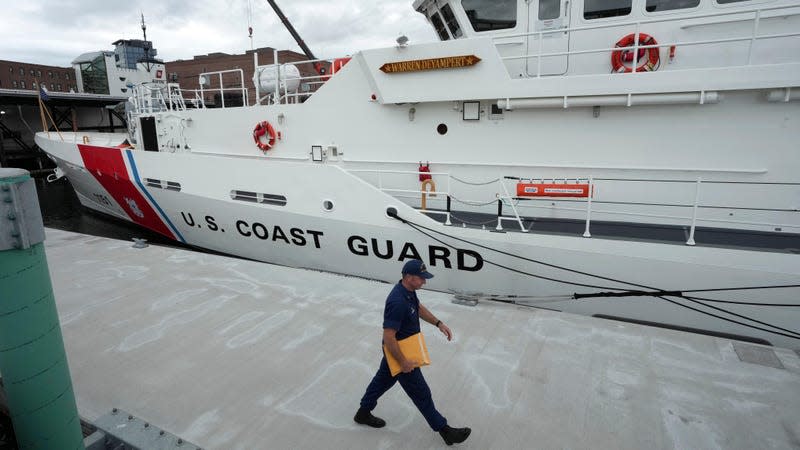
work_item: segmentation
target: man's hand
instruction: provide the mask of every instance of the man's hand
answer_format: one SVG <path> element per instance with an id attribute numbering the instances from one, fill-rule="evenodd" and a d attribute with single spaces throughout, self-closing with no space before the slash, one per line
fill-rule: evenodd
<path id="1" fill-rule="evenodd" d="M 416 362 L 412 360 L 408 359 L 404 359 L 402 363 L 401 364 L 401 369 L 403 373 L 408 373 L 414 370 L 417 366 Z"/>
<path id="2" fill-rule="evenodd" d="M 440 323 L 438 327 L 441 332 L 446 336 L 448 341 L 452 341 L 452 333 L 448 326 L 443 323 Z"/>

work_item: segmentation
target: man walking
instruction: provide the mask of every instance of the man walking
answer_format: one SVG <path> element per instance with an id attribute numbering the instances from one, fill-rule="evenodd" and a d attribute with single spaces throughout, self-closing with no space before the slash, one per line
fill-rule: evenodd
<path id="1" fill-rule="evenodd" d="M 419 260 L 410 260 L 403 266 L 401 279 L 394 287 L 388 296 L 385 305 L 383 327 L 383 341 L 385 347 L 400 364 L 401 372 L 393 377 L 390 372 L 385 354 L 377 372 L 368 386 L 360 404 L 360 408 L 354 418 L 357 423 L 377 428 L 385 426 L 386 422 L 370 413 L 376 407 L 378 399 L 398 381 L 404 390 L 425 418 L 431 428 L 440 434 L 448 445 L 465 441 L 471 433 L 471 428 L 453 428 L 448 425 L 446 420 L 436 409 L 428 386 L 419 367 L 413 361 L 406 358 L 400 349 L 398 341 L 420 332 L 420 318 L 435 326 L 447 337 L 448 341 L 452 339 L 452 333 L 449 327 L 436 318 L 427 308 L 420 303 L 415 291 L 421 288 L 433 275 L 427 271 L 425 264 Z"/>

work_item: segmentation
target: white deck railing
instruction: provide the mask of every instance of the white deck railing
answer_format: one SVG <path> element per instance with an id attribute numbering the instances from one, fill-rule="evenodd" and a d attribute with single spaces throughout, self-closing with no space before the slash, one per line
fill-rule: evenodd
<path id="1" fill-rule="evenodd" d="M 546 209 L 546 217 L 552 217 L 552 213 L 562 213 L 559 217 L 572 218 L 577 212 L 585 216 L 583 237 L 591 237 L 591 223 L 593 213 L 619 217 L 621 222 L 636 223 L 638 219 L 644 219 L 648 223 L 657 223 L 660 218 L 665 225 L 685 225 L 689 231 L 686 245 L 695 245 L 695 232 L 698 222 L 706 224 L 718 224 L 720 228 L 747 229 L 751 227 L 767 228 L 775 231 L 800 232 L 800 224 L 718 218 L 703 216 L 700 212 L 716 209 L 771 213 L 800 213 L 797 209 L 767 208 L 758 206 L 719 204 L 703 201 L 703 195 L 716 187 L 735 184 L 746 189 L 766 186 L 773 188 L 795 188 L 800 196 L 800 183 L 769 183 L 704 180 L 699 177 L 693 180 L 657 179 L 648 180 L 627 178 L 596 178 L 592 176 L 587 178 L 571 179 L 534 179 L 539 182 L 588 184 L 593 194 L 586 198 L 525 197 L 524 209 Z M 495 230 L 503 230 L 503 222 L 515 222 L 521 232 L 529 232 L 532 228 L 526 228 L 523 223 L 536 215 L 521 213 L 520 197 L 511 194 L 507 183 L 511 180 L 518 181 L 515 177 L 499 178 L 483 183 L 468 183 L 453 176 L 447 172 L 425 172 L 394 170 L 358 169 L 349 171 L 378 189 L 425 213 L 446 215 L 445 225 L 450 225 L 458 210 L 451 209 L 451 199 L 468 206 L 462 212 L 475 212 L 482 207 L 498 208 L 493 220 Z M 597 190 L 600 182 L 607 190 L 611 184 L 631 183 L 653 188 L 657 183 L 667 183 L 686 186 L 689 193 L 683 201 L 669 203 L 650 201 L 617 200 L 603 197 Z M 455 198 L 453 187 L 454 183 L 485 185 L 485 197 L 478 199 Z M 406 176 L 430 175 L 437 184 L 443 185 L 445 189 L 432 191 L 410 188 Z M 654 210 L 676 208 L 683 210 L 687 214 L 665 214 L 638 211 L 642 207 Z M 417 207 L 423 200 L 427 202 L 436 202 L 439 207 L 435 209 Z M 391 183 L 392 176 L 402 176 L 405 180 Z M 619 209 L 603 209 L 602 204 L 615 205 Z M 505 215 L 502 211 L 504 207 L 511 209 L 512 215 Z M 562 203 L 556 207 L 555 202 Z"/>
<path id="2" fill-rule="evenodd" d="M 249 106 L 248 90 L 245 84 L 244 70 L 240 69 L 225 70 L 201 73 L 199 76 L 200 84 L 200 88 L 195 91 L 195 98 L 205 99 L 205 93 L 209 92 L 213 94 L 218 94 L 221 102 L 220 107 L 225 109 L 225 92 L 238 92 L 242 95 L 243 106 Z M 238 75 L 238 87 L 224 87 L 223 75 L 232 73 Z M 212 81 L 212 77 L 217 77 L 217 88 L 206 87 L 211 85 Z"/>

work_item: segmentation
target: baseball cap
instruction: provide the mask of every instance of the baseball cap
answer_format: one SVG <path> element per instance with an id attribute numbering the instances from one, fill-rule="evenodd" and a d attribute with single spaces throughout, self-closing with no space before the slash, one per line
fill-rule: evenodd
<path id="1" fill-rule="evenodd" d="M 402 274 L 404 275 L 406 274 L 419 276 L 429 280 L 435 276 L 428 272 L 426 266 L 423 261 L 419 260 L 410 260 L 403 265 Z"/>

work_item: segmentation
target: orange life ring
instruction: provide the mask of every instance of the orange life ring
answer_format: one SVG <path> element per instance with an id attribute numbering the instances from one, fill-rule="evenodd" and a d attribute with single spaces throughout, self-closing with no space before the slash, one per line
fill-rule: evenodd
<path id="1" fill-rule="evenodd" d="M 265 152 L 271 149 L 275 145 L 276 139 L 276 133 L 271 124 L 267 121 L 262 121 L 256 125 L 253 134 L 254 141 L 258 148 Z M 267 141 L 262 141 L 261 137 L 267 135 Z"/>
<path id="2" fill-rule="evenodd" d="M 636 66 L 636 72 L 652 71 L 656 70 L 660 59 L 658 47 L 640 48 L 636 57 L 633 53 L 633 48 L 635 41 L 635 34 L 632 33 L 625 36 L 616 43 L 615 47 L 619 49 L 612 51 L 611 58 L 611 63 L 613 72 L 618 73 L 628 73 L 633 72 L 633 66 Z M 643 33 L 639 33 L 639 46 L 645 46 L 658 45 L 657 41 L 650 35 Z M 627 67 L 626 62 L 634 64 Z"/>

